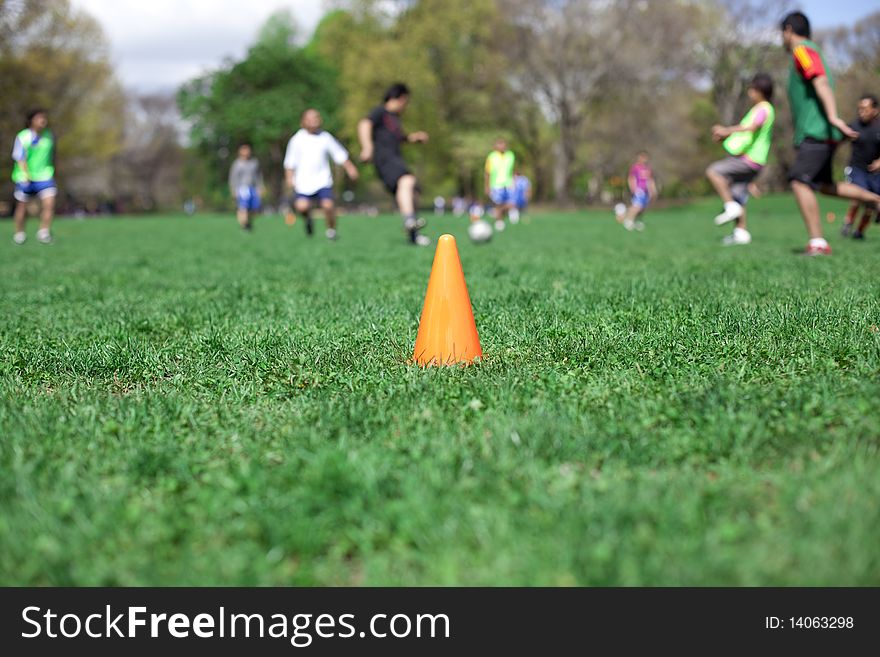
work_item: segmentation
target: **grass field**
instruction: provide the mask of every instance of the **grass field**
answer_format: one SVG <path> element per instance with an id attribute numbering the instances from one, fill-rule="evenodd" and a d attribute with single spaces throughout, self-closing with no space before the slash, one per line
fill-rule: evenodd
<path id="1" fill-rule="evenodd" d="M 486 359 L 479 366 L 421 370 L 408 364 L 434 251 L 404 247 L 396 218 L 344 218 L 336 245 L 266 217 L 251 236 L 240 233 L 232 216 L 168 217 L 57 222 L 55 245 L 29 244 L 15 248 L 7 222 L 0 243 L 0 585 L 880 585 L 880 228 L 864 243 L 844 242 L 831 227 L 832 258 L 795 257 L 807 237 L 790 197 L 758 201 L 752 210 L 753 245 L 722 249 L 722 231 L 711 225 L 717 202 L 650 213 L 644 234 L 627 234 L 605 213 L 539 213 L 480 248 L 468 243 L 462 220 L 435 220 L 428 233 L 453 232 L 458 243 Z"/>

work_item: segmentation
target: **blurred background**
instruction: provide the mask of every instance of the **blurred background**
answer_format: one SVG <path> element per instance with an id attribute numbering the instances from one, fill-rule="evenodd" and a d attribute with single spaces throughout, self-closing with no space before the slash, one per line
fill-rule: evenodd
<path id="1" fill-rule="evenodd" d="M 507 136 L 533 186 L 536 201 L 560 205 L 610 203 L 622 197 L 626 170 L 638 149 L 650 150 L 663 199 L 685 199 L 710 192 L 702 172 L 721 152 L 708 136 L 711 124 L 736 122 L 747 108 L 746 85 L 755 72 L 771 72 L 776 82 L 777 125 L 774 156 L 761 181 L 770 189 L 782 189 L 793 152 L 785 88 L 790 59 L 781 47 L 778 22 L 789 9 L 804 10 L 835 74 L 841 115 L 850 122 L 860 93 L 880 93 L 880 7 L 876 2 L 747 0 L 353 0 L 329 2 L 318 0 L 152 0 L 0 0 L 0 147 L 9 151 L 30 107 L 47 106 L 58 144 L 59 213 L 78 216 L 175 210 L 232 209 L 225 180 L 238 143 L 250 140 L 263 168 L 269 207 L 284 204 L 282 158 L 304 108 L 317 107 L 326 125 L 357 156 L 355 127 L 392 81 L 405 81 L 414 92 L 403 125 L 431 132 L 431 144 L 406 152 L 430 200 L 435 196 L 480 195 L 484 160 L 497 134 Z M 368 203 L 390 203 L 368 167 L 346 198 Z M 0 216 L 12 213 L 11 157 L 0 157 Z"/>

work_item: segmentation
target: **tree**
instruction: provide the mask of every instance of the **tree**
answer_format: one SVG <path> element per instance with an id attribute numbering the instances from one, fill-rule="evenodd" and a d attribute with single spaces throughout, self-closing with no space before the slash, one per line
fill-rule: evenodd
<path id="1" fill-rule="evenodd" d="M 181 189 L 179 184 L 183 154 L 179 130 L 179 115 L 174 96 L 162 94 L 141 94 L 131 96 L 128 107 L 123 149 L 115 159 L 112 175 L 114 192 L 117 197 L 126 197 L 131 200 L 136 208 L 149 210 L 179 202 Z"/>
<path id="2" fill-rule="evenodd" d="M 721 123 L 729 125 L 739 119 L 747 104 L 746 90 L 752 77 L 759 72 L 776 73 L 777 83 L 782 81 L 782 73 L 785 69 L 786 59 L 782 49 L 778 25 L 780 20 L 792 7 L 791 0 L 720 0 L 702 47 L 712 85 L 712 95 Z"/>
<path id="3" fill-rule="evenodd" d="M 296 27 L 290 12 L 283 11 L 272 15 L 262 29 L 258 39 L 241 62 L 234 62 L 215 72 L 188 82 L 179 90 L 177 98 L 183 117 L 190 122 L 190 140 L 206 159 L 213 173 L 213 189 L 216 196 L 225 192 L 226 176 L 238 144 L 244 141 L 250 142 L 261 161 L 264 176 L 275 198 L 282 195 L 283 177 L 282 164 L 287 141 L 298 128 L 300 116 L 305 109 L 313 107 L 322 112 L 327 130 L 335 131 L 339 126 L 338 110 L 340 99 L 336 70 L 314 51 L 297 47 L 295 43 Z"/>
<path id="4" fill-rule="evenodd" d="M 432 136 L 427 147 L 413 150 L 408 157 L 425 186 L 442 193 L 472 193 L 493 138 L 500 131 L 510 132 L 510 97 L 506 77 L 507 61 L 497 42 L 505 37 L 506 22 L 494 0 L 415 0 L 390 4 L 371 0 L 354 0 L 344 4 L 348 9 L 330 13 L 319 25 L 311 45 L 334 62 L 340 72 L 340 84 L 343 94 L 343 136 L 353 137 L 353 128 L 369 109 L 381 101 L 382 93 L 394 81 L 405 81 L 412 90 L 412 97 L 405 121 L 408 126 L 427 128 Z"/>
<path id="5" fill-rule="evenodd" d="M 880 11 L 871 14 L 850 27 L 842 27 L 820 35 L 826 46 L 826 53 L 839 73 L 837 81 L 837 95 L 843 117 L 847 115 L 863 93 L 871 93 L 880 96 Z"/>
<path id="6" fill-rule="evenodd" d="M 0 3 L 0 132 L 11 146 L 13 135 L 24 127 L 25 114 L 33 107 L 42 106 L 49 109 L 52 128 L 58 139 L 58 178 L 71 179 L 107 162 L 118 152 L 121 145 L 121 122 L 116 118 L 124 114 L 124 96 L 114 77 L 107 43 L 99 26 L 89 15 L 72 9 L 68 0 L 6 0 Z M 0 158 L 0 177 L 8 182 L 12 163 L 8 158 Z"/>
<path id="7" fill-rule="evenodd" d="M 696 69 L 692 46 L 701 25 L 702 5 L 693 2 L 657 3 L 629 0 L 612 3 L 594 0 L 502 0 L 503 13 L 511 18 L 514 35 L 504 43 L 512 71 L 512 81 L 521 96 L 532 96 L 556 131 L 554 187 L 559 202 L 568 202 L 575 180 L 590 168 L 590 149 L 583 147 L 594 139 L 592 125 L 604 107 L 612 107 L 617 116 L 630 115 L 638 125 L 652 119 L 651 113 L 632 113 L 633 103 L 647 95 L 653 108 L 660 107 L 655 96 L 662 93 L 671 80 L 683 79 Z M 604 163 L 600 153 L 594 151 L 592 160 Z"/>

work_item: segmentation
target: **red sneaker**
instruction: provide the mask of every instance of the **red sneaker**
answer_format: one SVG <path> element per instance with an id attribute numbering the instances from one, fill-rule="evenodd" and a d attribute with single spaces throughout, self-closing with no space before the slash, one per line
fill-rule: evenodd
<path id="1" fill-rule="evenodd" d="M 824 256 L 831 255 L 832 251 L 830 245 L 821 246 L 817 246 L 808 244 L 803 254 L 806 256 Z"/>

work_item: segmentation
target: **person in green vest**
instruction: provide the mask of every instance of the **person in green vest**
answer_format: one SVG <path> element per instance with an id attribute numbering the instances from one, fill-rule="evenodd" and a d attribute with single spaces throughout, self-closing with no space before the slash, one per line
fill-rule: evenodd
<path id="1" fill-rule="evenodd" d="M 509 150 L 506 139 L 499 137 L 495 142 L 493 151 L 488 155 L 485 165 L 485 192 L 494 205 L 495 229 L 501 232 L 505 227 L 504 217 L 514 208 L 514 180 L 515 156 L 513 152 Z"/>
<path id="2" fill-rule="evenodd" d="M 21 245 L 26 242 L 25 223 L 28 202 L 37 197 L 41 203 L 41 223 L 36 235 L 38 241 L 45 244 L 52 243 L 51 227 L 57 190 L 54 178 L 55 139 L 48 127 L 48 115 L 45 109 L 39 108 L 27 113 L 26 128 L 17 134 L 14 143 L 12 155 L 14 162 L 12 177 L 15 186 L 14 197 L 17 202 L 14 214 L 15 232 L 13 238 L 14 243 Z"/>
<path id="3" fill-rule="evenodd" d="M 794 126 L 795 161 L 789 172 L 789 181 L 809 235 L 809 242 L 804 253 L 811 256 L 830 255 L 832 250 L 823 235 L 816 191 L 880 207 L 880 197 L 851 183 L 834 183 L 832 170 L 834 151 L 842 138 L 857 139 L 858 133 L 850 128 L 838 114 L 834 91 L 834 82 L 820 49 L 811 39 L 811 27 L 808 19 L 802 12 L 792 12 L 783 19 L 781 26 L 784 47 L 792 55 L 788 84 L 788 94 Z"/>
<path id="4" fill-rule="evenodd" d="M 706 171 L 706 176 L 724 203 L 724 211 L 713 219 L 715 224 L 720 226 L 732 221 L 737 222 L 732 234 L 724 238 L 723 245 L 745 245 L 751 242 L 751 235 L 747 229 L 745 206 L 748 200 L 750 188 L 767 163 L 772 143 L 775 118 L 775 110 L 772 104 L 773 82 L 769 75 L 761 73 L 754 76 L 747 91 L 752 107 L 737 125 L 729 126 L 714 125 L 712 129 L 712 136 L 715 141 L 723 141 L 723 146 L 729 156 L 710 165 Z"/>

